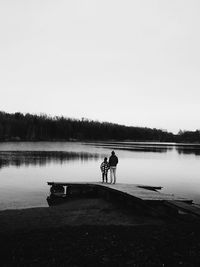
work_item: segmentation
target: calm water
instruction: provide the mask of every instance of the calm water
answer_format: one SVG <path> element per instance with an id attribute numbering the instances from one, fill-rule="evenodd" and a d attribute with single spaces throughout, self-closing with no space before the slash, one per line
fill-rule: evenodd
<path id="1" fill-rule="evenodd" d="M 119 159 L 119 163 L 117 171 L 117 182 L 122 183 L 144 184 L 164 187 L 163 192 L 172 193 L 191 198 L 200 205 L 200 146 L 196 145 L 178 145 L 163 143 L 134 143 L 130 142 L 106 143 L 86 143 L 64 142 L 38 142 L 34 143 L 30 142 L 21 142 L 19 143 L 0 143 L 0 209 L 22 208 L 47 206 L 46 200 L 49 190 L 46 181 L 101 181 L 101 175 L 99 166 L 105 156 L 109 157 L 111 151 L 114 149 Z"/>

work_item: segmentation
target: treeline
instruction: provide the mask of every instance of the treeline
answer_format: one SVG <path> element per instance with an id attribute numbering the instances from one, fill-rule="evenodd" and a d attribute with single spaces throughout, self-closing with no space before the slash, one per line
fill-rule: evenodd
<path id="1" fill-rule="evenodd" d="M 79 120 L 70 118 L 60 117 L 52 117 L 45 115 L 37 115 L 17 113 L 11 114 L 3 112 L 0 112 L 0 141 L 33 141 L 76 140 L 123 140 L 146 141 L 173 142 L 180 141 L 178 140 L 184 141 L 184 138 L 187 136 L 186 141 L 192 141 L 188 138 L 193 138 L 191 133 L 188 137 L 185 132 L 181 132 L 177 135 L 158 129 L 154 129 L 143 127 L 131 127 L 105 122 L 101 122 L 84 119 Z M 200 141 L 199 134 L 198 136 L 198 141 Z M 197 140 L 195 134 L 195 141 Z"/>
<path id="2" fill-rule="evenodd" d="M 178 142 L 196 143 L 200 143 L 200 130 L 195 130 L 197 131 L 179 131 L 178 136 L 177 134 L 177 138 Z"/>

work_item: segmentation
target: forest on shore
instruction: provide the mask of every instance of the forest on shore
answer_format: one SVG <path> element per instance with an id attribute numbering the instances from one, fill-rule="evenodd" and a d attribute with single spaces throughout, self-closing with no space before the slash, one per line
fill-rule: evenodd
<path id="1" fill-rule="evenodd" d="M 24 114 L 19 112 L 13 113 L 8 113 L 1 111 L 0 114 L 0 141 L 84 141 L 88 140 L 92 141 L 103 140 L 112 140 L 121 141 L 123 140 L 140 141 L 175 142 L 185 142 L 200 143 L 200 130 L 192 131 L 181 131 L 176 135 L 161 129 L 142 127 L 126 126 L 113 123 L 95 121 L 82 118 L 81 120 L 59 116 L 52 117 L 45 114 L 37 115 L 28 113 Z"/>

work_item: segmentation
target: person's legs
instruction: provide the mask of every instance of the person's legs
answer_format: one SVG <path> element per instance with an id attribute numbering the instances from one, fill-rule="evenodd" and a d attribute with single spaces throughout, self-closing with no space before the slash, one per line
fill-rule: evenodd
<path id="1" fill-rule="evenodd" d="M 116 168 L 117 167 L 113 168 L 113 184 L 117 183 L 116 182 Z"/>
<path id="2" fill-rule="evenodd" d="M 114 168 L 110 167 L 110 183 L 112 183 L 113 175 L 113 169 Z"/>
<path id="3" fill-rule="evenodd" d="M 107 183 L 108 182 L 107 177 L 107 172 L 105 172 L 105 182 Z"/>
<path id="4" fill-rule="evenodd" d="M 104 172 L 102 172 L 102 181 L 104 184 Z"/>

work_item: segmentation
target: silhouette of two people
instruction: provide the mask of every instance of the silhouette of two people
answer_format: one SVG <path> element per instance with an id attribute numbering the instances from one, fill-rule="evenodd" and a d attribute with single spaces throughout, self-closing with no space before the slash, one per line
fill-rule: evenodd
<path id="1" fill-rule="evenodd" d="M 108 171 L 110 168 L 110 182 L 111 184 L 115 184 L 116 182 L 116 170 L 118 162 L 118 157 L 116 156 L 114 151 L 112 151 L 111 154 L 110 158 L 109 156 L 109 160 L 108 162 L 106 157 L 105 157 L 103 162 L 102 162 L 100 167 L 102 172 L 102 181 L 104 184 L 104 182 L 108 183 Z"/>

